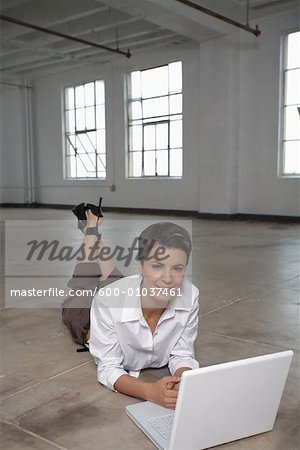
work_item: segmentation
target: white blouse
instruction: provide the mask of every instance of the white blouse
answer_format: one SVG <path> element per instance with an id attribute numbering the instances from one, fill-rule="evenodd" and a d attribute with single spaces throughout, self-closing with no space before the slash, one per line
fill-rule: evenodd
<path id="1" fill-rule="evenodd" d="M 194 357 L 194 342 L 196 338 L 198 329 L 199 291 L 191 282 L 185 280 L 180 288 L 177 296 L 172 298 L 169 305 L 160 318 L 153 335 L 143 315 L 140 300 L 140 289 L 142 278 L 139 274 L 133 276 L 125 277 L 100 289 L 93 301 L 91 309 L 91 323 L 89 345 L 90 352 L 97 365 L 97 375 L 98 381 L 110 389 L 115 390 L 114 385 L 118 378 L 124 374 L 137 377 L 142 369 L 164 367 L 167 363 L 172 376 L 179 367 L 199 368 L 199 364 Z"/>

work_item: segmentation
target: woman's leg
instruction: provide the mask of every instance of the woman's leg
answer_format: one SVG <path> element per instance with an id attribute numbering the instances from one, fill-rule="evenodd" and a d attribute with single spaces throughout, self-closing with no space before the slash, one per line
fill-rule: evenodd
<path id="1" fill-rule="evenodd" d="M 85 345 L 89 338 L 89 331 L 90 323 L 89 318 L 90 308 L 93 298 L 93 294 L 102 287 L 113 282 L 122 277 L 122 275 L 115 266 L 111 259 L 103 258 L 99 257 L 99 253 L 104 244 L 101 240 L 100 228 L 105 218 L 96 216 L 90 210 L 86 210 L 86 225 L 82 230 L 84 233 L 84 238 L 82 243 L 80 255 L 77 258 L 77 262 L 72 279 L 69 281 L 68 286 L 74 291 L 88 292 L 88 295 L 81 295 L 69 297 L 64 301 L 62 314 L 64 323 L 69 329 L 74 340 L 81 345 Z"/>

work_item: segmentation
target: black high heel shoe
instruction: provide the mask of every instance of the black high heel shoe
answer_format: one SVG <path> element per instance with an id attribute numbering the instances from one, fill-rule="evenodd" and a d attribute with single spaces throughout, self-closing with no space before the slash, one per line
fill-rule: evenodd
<path id="1" fill-rule="evenodd" d="M 91 210 L 92 213 L 98 217 L 103 217 L 103 213 L 101 208 L 102 200 L 104 198 L 100 197 L 98 206 L 91 204 L 87 204 L 86 206 L 86 210 Z"/>
<path id="2" fill-rule="evenodd" d="M 99 217 L 103 217 L 103 213 L 101 207 L 102 201 L 102 197 L 100 197 L 99 200 L 99 204 L 98 206 L 91 204 L 89 204 L 81 203 L 73 208 L 72 211 L 77 218 L 78 220 L 78 228 L 83 232 L 84 228 L 86 227 L 87 221 L 86 212 L 87 210 L 91 210 L 91 212 L 99 218 Z M 87 233 L 90 234 L 92 233 Z"/>

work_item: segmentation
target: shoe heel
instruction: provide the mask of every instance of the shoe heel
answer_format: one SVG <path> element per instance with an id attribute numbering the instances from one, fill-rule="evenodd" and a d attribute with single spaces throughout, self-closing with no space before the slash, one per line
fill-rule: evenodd
<path id="1" fill-rule="evenodd" d="M 104 198 L 100 197 L 99 200 L 99 205 L 97 206 L 92 204 L 88 204 L 86 205 L 86 209 L 90 209 L 92 213 L 98 217 L 103 217 L 103 213 L 101 208 L 102 200 Z"/>

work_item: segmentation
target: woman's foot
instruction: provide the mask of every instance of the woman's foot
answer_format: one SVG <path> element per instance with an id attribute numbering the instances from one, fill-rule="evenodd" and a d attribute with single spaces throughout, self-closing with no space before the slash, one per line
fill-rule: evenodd
<path id="1" fill-rule="evenodd" d="M 95 233 L 98 234 L 98 228 L 97 230 L 98 225 L 103 222 L 103 215 L 101 207 L 102 197 L 100 197 L 98 206 L 92 204 L 88 204 L 82 203 L 74 207 L 72 211 L 76 216 L 78 220 L 78 228 L 85 234 L 87 229 L 93 228 L 97 227 Z M 89 234 L 94 234 L 91 229 Z"/>
<path id="2" fill-rule="evenodd" d="M 99 226 L 104 222 L 104 218 L 103 216 L 99 217 L 92 213 L 92 211 L 88 209 L 85 214 L 86 214 L 86 219 L 84 228 L 82 230 L 84 234 L 99 234 L 98 229 Z M 92 231 L 93 232 L 88 232 L 88 230 Z"/>

